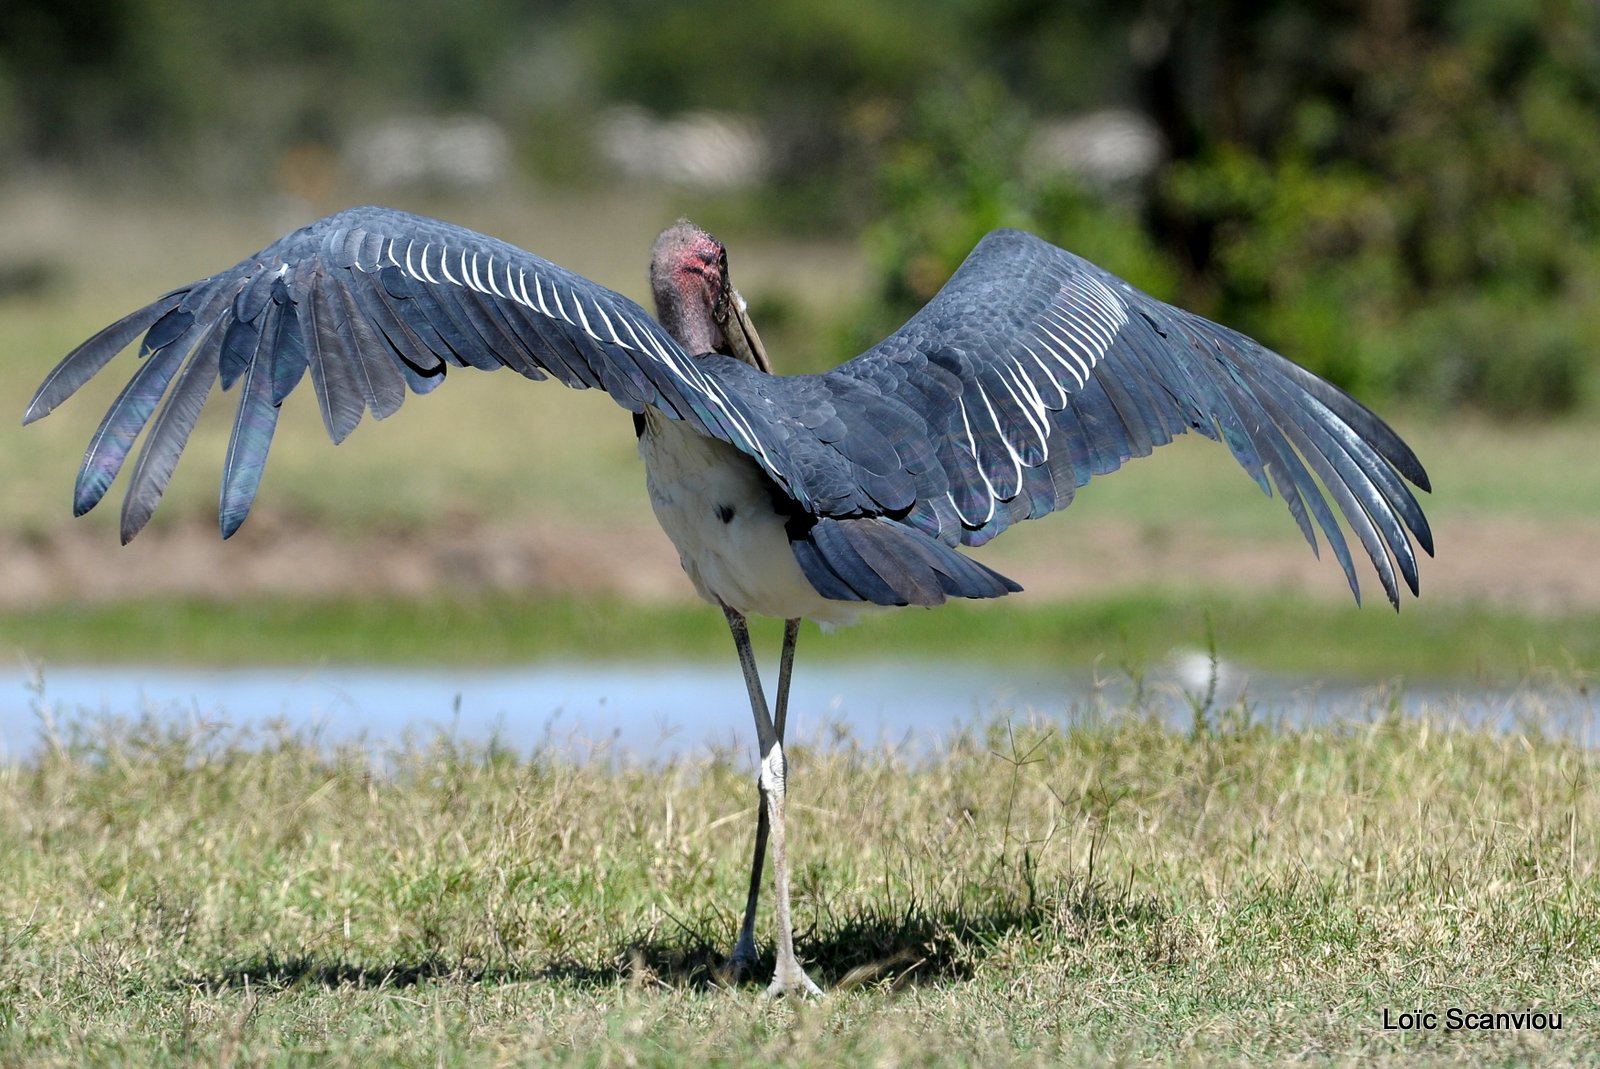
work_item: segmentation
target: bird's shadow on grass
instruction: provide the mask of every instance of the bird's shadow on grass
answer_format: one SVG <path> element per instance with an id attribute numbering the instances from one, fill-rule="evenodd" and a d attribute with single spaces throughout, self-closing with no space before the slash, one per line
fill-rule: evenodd
<path id="1" fill-rule="evenodd" d="M 1135 899 L 1124 890 L 1083 882 L 1048 897 L 970 907 L 867 909 L 848 916 L 822 917 L 796 931 L 797 951 L 810 975 L 826 989 L 839 990 L 870 984 L 898 987 L 968 980 L 1009 936 L 1058 941 L 1091 939 L 1112 929 L 1137 931 L 1137 953 L 1148 959 L 1173 955 L 1170 916 L 1161 902 Z M 588 989 L 634 983 L 705 991 L 738 984 L 725 968 L 734 933 L 726 918 L 714 917 L 636 936 L 592 957 L 520 958 L 494 963 L 454 960 L 444 954 L 419 955 L 413 960 L 370 962 L 327 957 L 312 953 L 282 957 L 269 953 L 209 975 L 191 976 L 186 983 L 207 989 L 248 987 L 278 989 L 310 985 L 325 988 L 403 988 L 435 980 L 490 984 L 548 982 Z M 774 967 L 770 948 L 764 948 L 755 974 L 743 982 L 764 986 Z"/>

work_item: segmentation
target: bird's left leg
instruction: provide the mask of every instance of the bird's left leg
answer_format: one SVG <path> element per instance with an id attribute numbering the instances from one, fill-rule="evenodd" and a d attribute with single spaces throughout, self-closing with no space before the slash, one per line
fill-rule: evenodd
<path id="1" fill-rule="evenodd" d="M 774 895 L 776 967 L 774 978 L 767 991 L 770 996 L 793 993 L 820 995 L 821 991 L 801 967 L 794 953 L 784 812 L 787 772 L 785 759 L 774 721 L 769 713 L 752 652 L 745 618 L 735 610 L 722 606 L 736 645 L 747 687 L 761 755 L 761 787 L 769 820 L 774 866 Z"/>
<path id="2" fill-rule="evenodd" d="M 758 775 L 758 820 L 745 914 L 735 946 L 728 962 L 729 971 L 734 980 L 741 980 L 755 968 L 758 958 L 754 937 L 755 923 L 762 875 L 770 828 L 766 792 Z M 779 744 L 783 743 L 792 668 L 800 620 L 796 618 L 786 621 L 773 719 L 776 737 Z"/>

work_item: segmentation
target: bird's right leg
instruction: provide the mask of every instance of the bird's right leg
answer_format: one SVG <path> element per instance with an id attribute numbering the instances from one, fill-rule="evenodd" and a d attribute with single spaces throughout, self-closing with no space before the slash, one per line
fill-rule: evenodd
<path id="1" fill-rule="evenodd" d="M 821 991 L 800 965 L 794 952 L 784 811 L 787 775 L 786 762 L 773 719 L 769 713 L 752 652 L 745 618 L 735 610 L 722 606 L 736 645 L 747 687 L 761 755 L 761 787 L 770 823 L 769 831 L 773 853 L 776 968 L 774 978 L 768 989 L 769 996 L 793 993 L 820 995 Z"/>
<path id="2" fill-rule="evenodd" d="M 755 969 L 758 959 L 754 933 L 761 881 L 770 828 L 766 792 L 758 775 L 758 821 L 750 877 L 746 909 L 738 938 L 728 962 L 728 970 L 735 981 L 742 980 Z M 773 719 L 778 744 L 783 744 L 791 674 L 800 619 L 786 620 Z"/>

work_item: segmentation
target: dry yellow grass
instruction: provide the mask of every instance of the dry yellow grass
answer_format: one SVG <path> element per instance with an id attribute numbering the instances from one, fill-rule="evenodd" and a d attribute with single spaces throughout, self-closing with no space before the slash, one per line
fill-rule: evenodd
<path id="1" fill-rule="evenodd" d="M 755 987 L 724 989 L 716 973 L 741 901 L 753 791 L 746 761 L 717 753 L 642 770 L 423 739 L 399 752 L 323 751 L 296 737 L 189 736 L 153 726 L 102 727 L 0 772 L 0 1064 L 887 1065 L 1594 1064 L 1600 976 L 1600 800 L 1595 753 L 1537 734 L 1500 735 L 1380 717 L 1302 732 L 1254 727 L 1234 713 L 1209 729 L 1179 734 L 1123 713 L 1073 728 L 1000 723 L 926 761 L 839 744 L 793 755 L 800 951 L 834 993 L 818 1005 L 764 1002 Z M 1562 1029 L 1397 1031 L 1383 1028 L 1383 1012 L 1450 1009 L 1562 1013 Z"/>

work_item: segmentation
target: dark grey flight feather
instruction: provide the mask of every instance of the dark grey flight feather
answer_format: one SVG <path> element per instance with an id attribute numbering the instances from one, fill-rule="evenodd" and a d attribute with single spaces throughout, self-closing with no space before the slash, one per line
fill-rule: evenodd
<path id="1" fill-rule="evenodd" d="M 188 292 L 180 288 L 104 328 L 79 346 L 56 366 L 37 390 L 23 417 L 24 426 L 48 415 L 56 405 L 69 396 L 143 332 L 150 331 L 145 346 L 159 348 L 160 343 L 153 325 L 163 321 Z"/>
<path id="2" fill-rule="evenodd" d="M 1021 585 L 917 530 L 881 516 L 823 518 L 791 543 L 808 579 L 824 595 L 838 600 L 867 602 L 883 605 L 937 606 L 952 597 L 991 598 L 1021 591 Z"/>
<path id="3" fill-rule="evenodd" d="M 159 412 L 151 423 L 132 473 L 123 505 L 120 538 L 125 545 L 146 525 L 164 491 L 206 399 L 217 379 L 220 353 L 224 332 L 220 323 L 212 320 L 197 339 Z"/>
<path id="4" fill-rule="evenodd" d="M 1432 533 L 1407 482 L 1427 491 L 1428 479 L 1414 452 L 1377 416 L 1331 385 L 1239 333 L 1159 301 L 1076 256 L 1017 230 L 990 233 L 927 306 L 879 345 L 824 375 L 774 376 L 721 354 L 687 354 L 638 304 L 527 252 L 470 230 L 395 210 L 355 208 L 313 223 L 217 275 L 173 291 L 100 332 L 68 355 L 38 389 L 24 421 L 47 414 L 143 332 L 143 361 L 100 425 L 80 472 L 74 508 L 85 512 L 103 497 L 141 430 L 148 435 L 124 503 L 124 538 L 132 537 L 154 509 L 213 382 L 241 391 L 218 504 L 223 535 L 238 529 L 255 498 L 281 403 L 309 371 L 329 435 L 341 441 L 368 411 L 380 418 L 442 382 L 448 367 L 511 368 L 526 377 L 603 390 L 635 414 L 651 407 L 753 457 L 804 524 L 792 533 L 794 552 L 809 580 L 828 598 L 928 605 L 949 596 L 998 597 L 1016 585 L 953 550 L 982 544 L 1015 523 L 1066 507 L 1084 483 L 1191 430 L 1223 442 L 1263 492 L 1280 495 L 1313 551 L 1322 530 L 1356 595 L 1360 589 L 1344 530 L 1354 533 L 1396 605 L 1400 580 L 1418 590 L 1416 546 L 1433 553 Z"/>
<path id="5" fill-rule="evenodd" d="M 245 520 L 264 471 L 264 459 L 276 429 L 279 407 L 272 402 L 272 381 L 270 370 L 260 362 L 252 362 L 246 368 L 240 393 L 239 404 L 224 463 L 219 502 L 219 525 L 224 538 L 231 537 Z"/>

